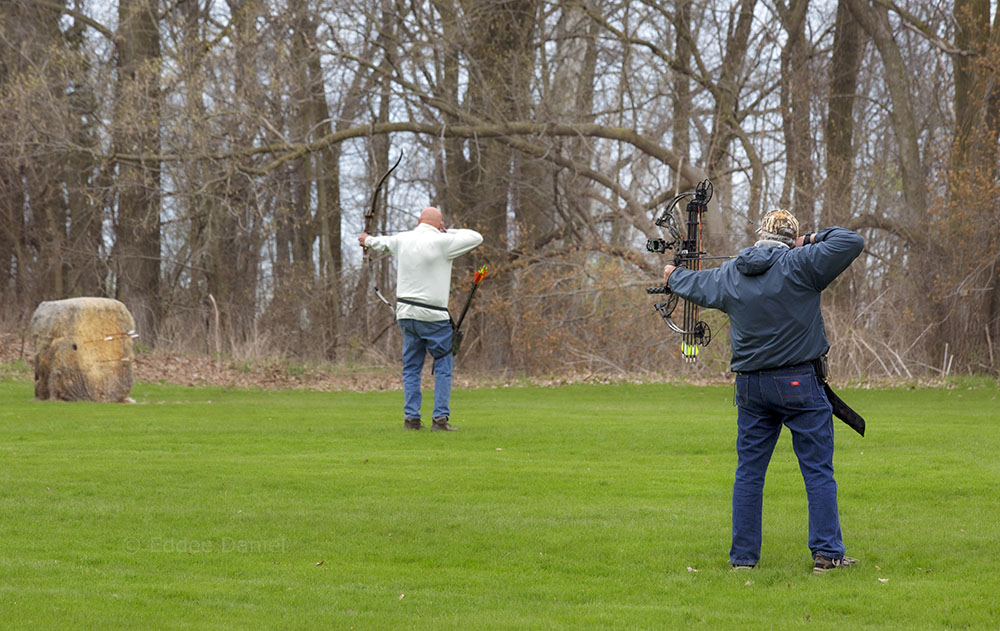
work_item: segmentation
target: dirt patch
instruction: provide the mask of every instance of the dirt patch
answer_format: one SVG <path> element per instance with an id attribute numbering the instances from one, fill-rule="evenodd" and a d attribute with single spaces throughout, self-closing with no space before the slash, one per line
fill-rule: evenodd
<path id="1" fill-rule="evenodd" d="M 154 353 L 137 355 L 134 368 L 136 381 L 194 386 L 214 386 L 238 388 L 285 389 L 301 389 L 321 391 L 347 390 L 359 391 L 391 390 L 400 388 L 398 376 L 376 367 L 361 368 L 354 370 L 340 370 L 332 366 L 310 366 L 291 362 L 271 360 L 258 360 L 250 362 L 219 362 L 207 357 L 194 357 Z"/>
<path id="2" fill-rule="evenodd" d="M 161 353 L 149 353 L 136 356 L 134 367 L 135 380 L 142 382 L 200 386 L 206 385 L 239 388 L 255 388 L 279 390 L 296 389 L 319 391 L 352 391 L 356 392 L 398 390 L 402 387 L 399 366 L 362 366 L 351 368 L 330 364 L 313 365 L 281 360 L 257 360 L 253 362 L 217 362 L 210 358 L 172 355 Z M 556 376 L 532 377 L 486 374 L 459 370 L 453 380 L 454 389 L 527 386 L 555 387 L 580 383 L 597 384 L 636 383 L 664 383 L 672 380 L 662 376 L 648 375 L 615 375 L 583 374 Z M 433 384 L 429 360 L 424 369 L 423 382 L 426 387 Z M 704 384 L 728 383 L 726 379 L 702 380 Z"/>
<path id="3" fill-rule="evenodd" d="M 311 364 L 286 360 L 218 361 L 206 356 L 192 356 L 154 352 L 136 353 L 133 365 L 135 382 L 195 386 L 211 386 L 233 388 L 256 388 L 272 390 L 297 389 L 319 391 L 381 391 L 402 389 L 399 365 L 388 366 L 368 365 L 349 368 L 332 364 Z M 581 383 L 601 384 L 624 383 L 664 383 L 672 380 L 663 375 L 607 375 L 597 374 L 553 375 L 532 377 L 478 373 L 460 369 L 454 379 L 454 388 L 533 386 L 552 387 Z M 34 353 L 30 340 L 22 341 L 19 335 L 0 334 L 0 374 L 30 380 Z M 428 360 L 423 382 L 428 386 L 433 383 Z M 721 379 L 711 383 L 723 383 Z"/>
<path id="4" fill-rule="evenodd" d="M 156 352 L 136 353 L 133 361 L 134 381 L 175 385 L 273 389 L 305 389 L 322 391 L 341 390 L 364 391 L 398 389 L 400 385 L 397 373 L 374 366 L 348 370 L 330 365 L 312 365 L 276 360 L 260 360 L 239 362 Z M 30 340 L 11 334 L 0 334 L 0 366 L 7 367 L 3 372 L 12 377 L 22 376 L 31 380 L 35 352 Z"/>

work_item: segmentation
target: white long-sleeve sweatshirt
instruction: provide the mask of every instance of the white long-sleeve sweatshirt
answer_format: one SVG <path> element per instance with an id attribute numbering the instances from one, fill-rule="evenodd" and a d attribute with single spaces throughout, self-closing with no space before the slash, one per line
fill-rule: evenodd
<path id="1" fill-rule="evenodd" d="M 397 259 L 397 273 L 396 296 L 435 306 L 448 307 L 452 265 L 454 259 L 474 249 L 483 241 L 482 234 L 470 229 L 452 229 L 442 232 L 428 224 L 420 224 L 413 230 L 392 235 L 366 237 L 365 246 L 378 251 L 389 252 Z M 429 321 L 448 320 L 448 313 L 396 302 L 396 318 Z"/>

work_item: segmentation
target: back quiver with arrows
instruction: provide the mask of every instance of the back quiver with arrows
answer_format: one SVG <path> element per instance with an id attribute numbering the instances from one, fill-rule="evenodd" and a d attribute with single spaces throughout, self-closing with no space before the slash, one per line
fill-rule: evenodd
<path id="1" fill-rule="evenodd" d="M 457 322 L 452 322 L 453 333 L 452 348 L 452 352 L 456 357 L 460 349 L 464 336 L 461 328 L 474 296 L 479 286 L 486 276 L 488 269 L 488 265 L 483 265 L 480 269 L 475 272 L 473 285 Z"/>

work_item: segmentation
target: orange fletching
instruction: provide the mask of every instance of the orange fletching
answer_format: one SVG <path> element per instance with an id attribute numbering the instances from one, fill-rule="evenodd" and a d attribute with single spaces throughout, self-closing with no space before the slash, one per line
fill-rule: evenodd
<path id="1" fill-rule="evenodd" d="M 487 274 L 488 267 L 484 265 L 484 266 L 475 272 L 474 279 L 474 284 L 480 284 Z"/>

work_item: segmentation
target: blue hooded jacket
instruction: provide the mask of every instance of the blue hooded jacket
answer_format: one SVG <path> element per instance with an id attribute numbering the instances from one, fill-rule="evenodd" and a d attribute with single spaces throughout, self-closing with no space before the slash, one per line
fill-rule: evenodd
<path id="1" fill-rule="evenodd" d="M 731 371 L 755 371 L 804 363 L 825 354 L 829 348 L 821 311 L 821 292 L 863 251 L 864 238 L 855 232 L 835 226 L 817 233 L 813 244 L 791 249 L 784 247 L 747 247 L 736 258 L 715 269 L 696 271 L 678 267 L 669 277 L 669 288 L 674 294 L 704 307 L 719 309 L 729 315 L 731 327 Z"/>

